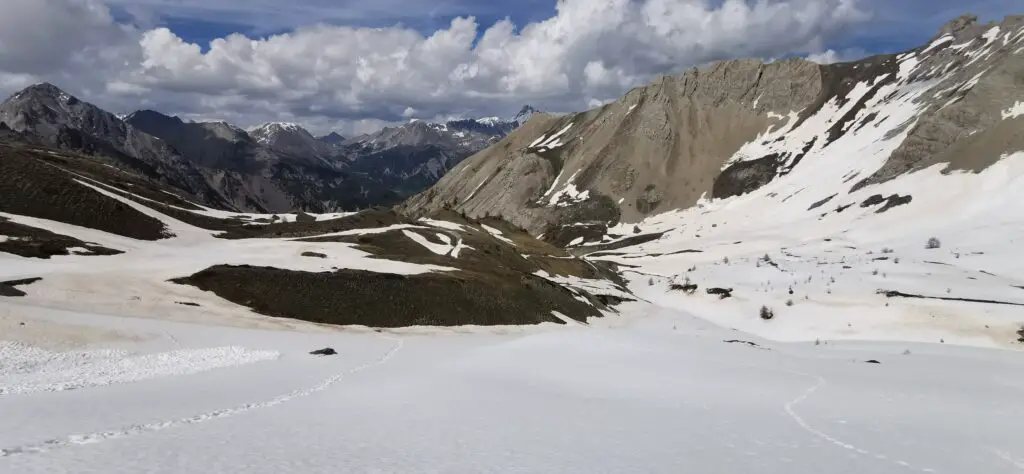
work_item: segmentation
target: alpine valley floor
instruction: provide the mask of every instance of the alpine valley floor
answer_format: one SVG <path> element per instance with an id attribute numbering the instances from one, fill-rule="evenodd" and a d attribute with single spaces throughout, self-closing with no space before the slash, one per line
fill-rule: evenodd
<path id="1" fill-rule="evenodd" d="M 875 342 L 775 343 L 646 303 L 625 303 L 619 315 L 594 320 L 588 325 L 475 328 L 342 329 L 298 322 L 288 327 L 270 327 L 239 320 L 178 322 L 55 310 L 11 299 L 0 306 L 5 337 L 12 333 L 34 343 L 0 342 L 0 472 L 34 473 L 347 472 L 655 472 L 1012 473 L 1024 468 L 1022 403 L 1024 360 L 1015 352 L 939 344 Z M 337 356 L 314 357 L 307 351 L 326 346 L 336 348 Z"/>

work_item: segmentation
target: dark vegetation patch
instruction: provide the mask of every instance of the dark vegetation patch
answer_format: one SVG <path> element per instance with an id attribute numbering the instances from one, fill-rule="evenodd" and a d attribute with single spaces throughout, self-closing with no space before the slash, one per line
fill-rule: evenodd
<path id="1" fill-rule="evenodd" d="M 337 354 L 336 350 L 330 347 L 327 347 L 322 349 L 312 351 L 309 353 L 310 355 L 327 356 L 331 356 Z"/>
<path id="2" fill-rule="evenodd" d="M 200 307 L 201 305 L 197 303 L 191 302 L 187 302 L 177 301 L 176 304 L 193 307 Z"/>
<path id="3" fill-rule="evenodd" d="M 0 242 L 0 252 L 8 253 L 28 258 L 35 258 L 48 259 L 56 255 L 64 256 L 70 254 L 69 248 L 77 248 L 85 250 L 75 253 L 79 255 L 94 256 L 115 255 L 123 252 L 84 242 L 77 239 L 41 229 L 12 222 L 0 216 L 0 236 L 7 236 L 6 240 Z"/>
<path id="4" fill-rule="evenodd" d="M 363 325 L 377 327 L 529 324 L 548 322 L 563 323 L 550 312 L 557 311 L 579 321 L 602 315 L 594 307 L 576 300 L 570 291 L 543 278 L 521 273 L 514 277 L 464 272 L 397 275 L 345 269 L 329 273 L 311 273 L 260 267 L 222 265 L 213 267 L 186 278 L 174 279 L 175 283 L 192 285 L 267 315 L 336 325 Z"/>
<path id="5" fill-rule="evenodd" d="M 839 194 L 834 194 L 814 203 L 808 208 L 808 211 L 816 209 L 822 206 L 830 201 Z"/>
<path id="6" fill-rule="evenodd" d="M 883 290 L 879 290 L 877 293 L 882 294 L 889 298 L 899 297 L 903 298 L 920 299 L 928 299 L 950 301 L 955 301 L 990 304 L 1020 306 L 1024 306 L 1024 303 L 999 301 L 993 300 L 966 298 L 932 296 L 928 296 L 904 293 L 899 291 Z"/>
<path id="7" fill-rule="evenodd" d="M 720 199 L 741 195 L 751 192 L 769 183 L 776 176 L 780 161 L 780 157 L 777 153 L 754 160 L 738 162 L 723 170 L 713 183 L 712 192 L 712 197 Z"/>
<path id="8" fill-rule="evenodd" d="M 865 363 L 872 364 L 880 364 L 882 363 L 877 360 L 872 359 L 870 360 L 865 361 Z"/>
<path id="9" fill-rule="evenodd" d="M 67 223 L 141 240 L 157 240 L 171 236 L 159 220 L 145 215 L 118 201 L 107 197 L 76 182 L 73 175 L 65 170 L 85 158 L 56 157 L 45 152 L 32 151 L 20 146 L 0 142 L 0 211 Z"/>
<path id="10" fill-rule="evenodd" d="M 323 258 L 327 258 L 327 255 L 322 253 L 312 252 L 304 252 L 300 255 L 304 257 Z"/>
<path id="11" fill-rule="evenodd" d="M 399 224 L 414 224 L 412 220 L 398 214 L 392 210 L 384 208 L 373 208 L 353 215 L 331 220 L 307 222 L 283 222 L 264 225 L 246 225 L 238 226 L 228 229 L 226 233 L 217 236 L 229 239 L 254 238 L 297 238 L 312 237 L 322 234 L 348 231 L 358 229 L 386 227 Z"/>
<path id="12" fill-rule="evenodd" d="M 38 281 L 42 280 L 42 278 L 36 277 L 35 278 L 31 278 L 15 280 L 0 282 L 0 296 L 7 297 L 21 297 L 26 296 L 26 293 L 15 287 L 29 285 Z"/>
<path id="13" fill-rule="evenodd" d="M 26 293 L 16 288 L 11 286 L 4 283 L 0 283 L 0 296 L 7 297 L 22 297 L 26 296 Z"/>
<path id="14" fill-rule="evenodd" d="M 838 206 L 835 211 L 835 212 L 840 213 L 844 212 L 847 209 L 853 206 L 854 204 L 855 203 L 850 203 L 850 204 Z"/>
<path id="15" fill-rule="evenodd" d="M 30 285 L 39 281 L 43 281 L 41 277 L 31 277 L 33 278 L 20 279 L 1 282 L 0 283 L 13 287 L 24 286 Z"/>

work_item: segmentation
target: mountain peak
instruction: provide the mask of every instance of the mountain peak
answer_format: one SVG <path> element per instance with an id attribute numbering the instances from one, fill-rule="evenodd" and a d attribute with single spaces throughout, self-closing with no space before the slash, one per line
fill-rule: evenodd
<path id="1" fill-rule="evenodd" d="M 535 108 L 530 105 L 524 105 L 513 119 L 520 124 L 524 124 L 534 115 L 540 112 Z"/>
<path id="2" fill-rule="evenodd" d="M 974 25 L 978 22 L 978 16 L 973 14 L 964 14 L 950 21 L 941 27 L 938 37 L 949 34 L 955 34 L 968 28 Z"/>
<path id="3" fill-rule="evenodd" d="M 340 144 L 346 140 L 346 138 L 336 132 L 332 132 L 327 135 L 319 137 L 318 138 L 320 141 L 331 144 Z"/>
<path id="4" fill-rule="evenodd" d="M 16 100 L 25 98 L 40 99 L 47 99 L 58 100 L 64 102 L 68 102 L 75 98 L 58 87 L 48 82 L 41 82 L 27 87 L 16 93 L 11 96 L 9 100 Z"/>
<path id="5" fill-rule="evenodd" d="M 126 122 L 131 123 L 141 121 L 158 121 L 162 122 L 167 121 L 173 121 L 183 123 L 183 122 L 179 117 L 166 115 L 160 112 L 149 109 L 141 109 L 119 118 Z"/>

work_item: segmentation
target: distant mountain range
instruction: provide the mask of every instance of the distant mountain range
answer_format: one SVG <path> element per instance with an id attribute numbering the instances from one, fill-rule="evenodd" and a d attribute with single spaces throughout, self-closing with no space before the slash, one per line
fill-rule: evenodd
<path id="1" fill-rule="evenodd" d="M 0 122 L 12 131 L 5 136 L 90 154 L 180 189 L 207 205 L 244 211 L 267 212 L 303 211 L 328 212 L 394 204 L 406 197 L 426 189 L 458 163 L 508 135 L 538 111 L 526 105 L 512 120 L 495 118 L 456 120 L 440 123 L 416 121 L 349 139 L 334 132 L 318 138 L 296 123 L 272 122 L 247 130 L 225 122 L 192 122 L 151 110 L 142 110 L 119 117 L 73 96 L 49 83 L 30 86 L 0 104 Z"/>

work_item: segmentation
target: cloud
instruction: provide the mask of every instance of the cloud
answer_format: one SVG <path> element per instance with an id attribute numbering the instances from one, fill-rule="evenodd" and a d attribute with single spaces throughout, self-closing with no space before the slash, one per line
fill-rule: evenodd
<path id="1" fill-rule="evenodd" d="M 264 120 L 287 120 L 308 124 L 317 132 L 336 127 L 351 132 L 371 124 L 402 122 L 410 118 L 507 115 L 526 102 L 552 112 L 578 110 L 612 99 L 658 75 L 676 73 L 692 65 L 723 58 L 804 55 L 822 51 L 831 40 L 869 17 L 856 0 L 560 0 L 553 17 L 518 27 L 509 19 L 482 26 L 475 17 L 456 17 L 444 27 L 427 34 L 402 26 L 376 28 L 314 24 L 257 40 L 238 33 L 214 40 L 205 48 L 189 42 L 168 28 L 142 29 L 117 23 L 97 0 L 3 0 L 33 14 L 8 24 L 13 28 L 54 32 L 55 39 L 37 33 L 39 44 L 15 50 L 6 35 L 13 35 L 0 20 L 0 50 L 0 87 L 4 87 L 4 77 L 59 78 L 61 86 L 93 93 L 82 97 L 121 112 L 139 105 L 191 117 L 217 116 L 247 126 Z M 224 0 L 183 0 L 175 3 L 192 8 L 242 5 Z M 260 0 L 250 4 L 267 10 L 280 3 Z M 170 4 L 165 0 L 147 0 L 139 4 Z M 400 1 L 383 0 L 381 6 Z"/>
<path id="2" fill-rule="evenodd" d="M 853 61 L 865 57 L 867 52 L 859 48 L 850 48 L 839 51 L 829 49 L 823 52 L 810 54 L 806 56 L 807 60 L 821 64 L 828 64 Z"/>

